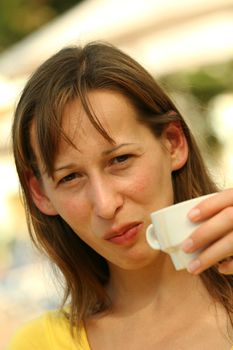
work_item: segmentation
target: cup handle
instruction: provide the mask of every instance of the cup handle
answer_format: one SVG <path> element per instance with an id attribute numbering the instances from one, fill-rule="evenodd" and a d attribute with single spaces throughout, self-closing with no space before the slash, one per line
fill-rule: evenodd
<path id="1" fill-rule="evenodd" d="M 161 247 L 158 240 L 157 241 L 157 237 L 156 237 L 154 229 L 153 224 L 150 224 L 147 229 L 146 232 L 146 238 L 147 242 L 151 248 L 158 250 L 161 250 Z"/>

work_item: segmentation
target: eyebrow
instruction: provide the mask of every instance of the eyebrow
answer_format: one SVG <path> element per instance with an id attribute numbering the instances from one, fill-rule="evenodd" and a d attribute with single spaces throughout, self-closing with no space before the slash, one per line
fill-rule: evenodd
<path id="1" fill-rule="evenodd" d="M 122 148 L 123 147 L 132 145 L 136 145 L 136 143 L 124 143 L 122 144 L 121 144 L 108 150 L 102 152 L 102 156 L 103 155 L 105 156 L 110 154 Z"/>
<path id="2" fill-rule="evenodd" d="M 124 143 L 110 149 L 106 150 L 101 153 L 102 156 L 106 156 L 111 154 L 126 146 L 129 146 L 136 145 L 136 143 Z M 73 163 L 69 163 L 69 164 L 63 166 L 63 165 L 54 169 L 54 173 L 62 170 L 71 169 L 75 167 L 77 165 Z"/>

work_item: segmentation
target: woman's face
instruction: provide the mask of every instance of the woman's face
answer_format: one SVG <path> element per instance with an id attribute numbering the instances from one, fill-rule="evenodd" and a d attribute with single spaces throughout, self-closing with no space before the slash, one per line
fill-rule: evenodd
<path id="1" fill-rule="evenodd" d="M 42 185 L 39 190 L 35 178 L 31 182 L 31 190 L 35 203 L 41 211 L 49 215 L 60 215 L 72 228 L 79 237 L 111 263 L 127 269 L 142 267 L 152 262 L 158 254 L 149 247 L 145 239 L 145 232 L 150 222 L 150 213 L 173 203 L 173 194 L 171 174 L 173 170 L 180 168 L 185 162 L 187 155 L 181 148 L 187 148 L 186 143 L 178 125 L 170 124 L 164 132 L 160 139 L 156 139 L 150 130 L 137 120 L 137 112 L 127 99 L 119 93 L 104 90 L 97 90 L 88 94 L 92 107 L 103 126 L 116 144 L 111 144 L 93 127 L 77 99 L 67 106 L 64 113 L 63 126 L 64 130 L 76 147 L 68 144 L 65 140 L 61 141 L 59 151 L 55 161 L 54 180 L 42 172 Z M 38 158 L 37 147 L 32 137 L 32 143 Z"/>

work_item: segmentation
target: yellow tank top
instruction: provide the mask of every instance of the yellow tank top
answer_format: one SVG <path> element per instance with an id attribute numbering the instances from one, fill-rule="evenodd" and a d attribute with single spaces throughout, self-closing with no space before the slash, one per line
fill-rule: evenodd
<path id="1" fill-rule="evenodd" d="M 38 318 L 34 320 L 29 322 L 21 328 L 20 328 L 12 339 L 7 350 L 49 350 L 53 349 L 60 350 L 91 350 L 88 343 L 86 334 L 84 326 L 80 331 L 80 337 L 77 339 L 73 339 L 70 333 L 69 324 L 68 320 L 60 313 L 55 311 L 51 311 L 44 314 Z"/>

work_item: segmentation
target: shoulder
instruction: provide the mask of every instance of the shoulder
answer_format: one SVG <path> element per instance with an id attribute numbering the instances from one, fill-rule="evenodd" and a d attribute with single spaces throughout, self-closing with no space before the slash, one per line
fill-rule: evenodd
<path id="1" fill-rule="evenodd" d="M 56 311 L 50 311 L 45 313 L 39 317 L 35 319 L 30 321 L 21 327 L 16 333 L 12 339 L 9 345 L 8 350 L 37 350 L 41 349 L 45 350 L 50 349 L 61 349 L 68 348 L 72 350 L 74 346 L 74 342 L 72 337 L 71 337 L 68 320 L 65 317 L 62 312 Z"/>

